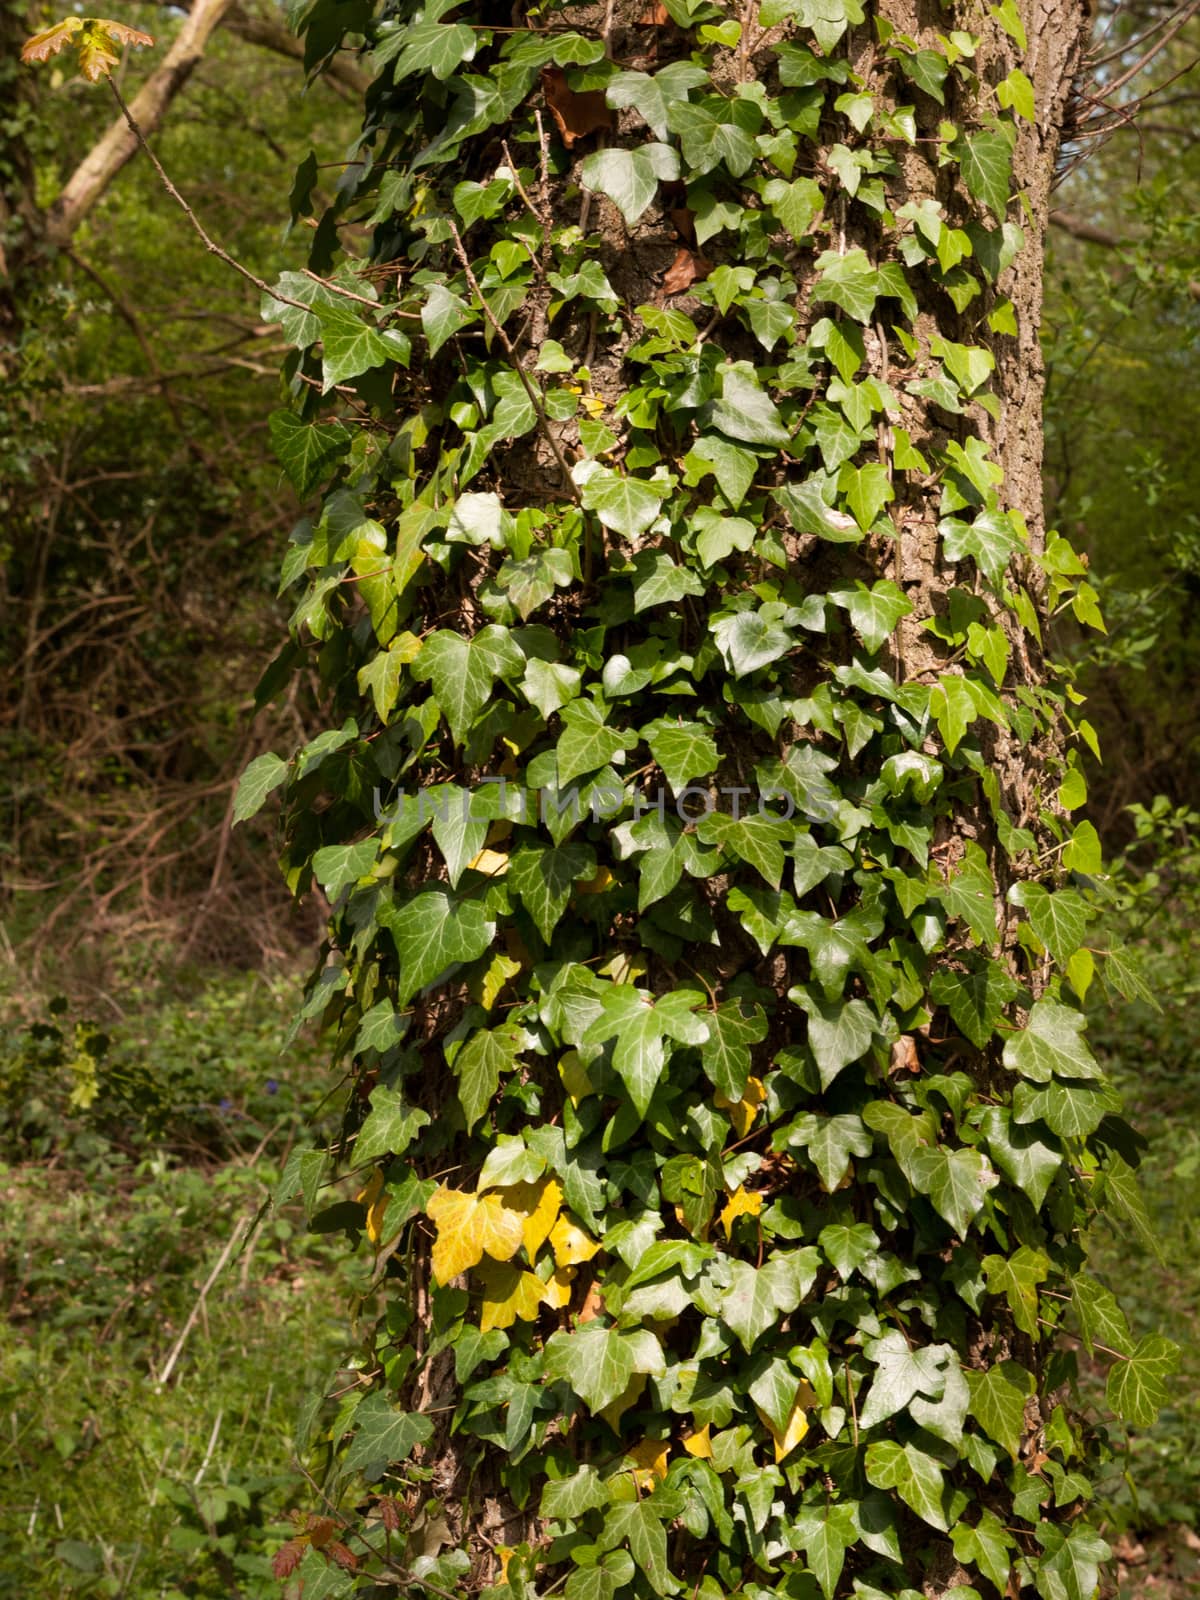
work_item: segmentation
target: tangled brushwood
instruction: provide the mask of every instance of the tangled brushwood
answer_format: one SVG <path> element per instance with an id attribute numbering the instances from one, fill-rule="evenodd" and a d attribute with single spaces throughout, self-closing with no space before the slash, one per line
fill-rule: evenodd
<path id="1" fill-rule="evenodd" d="M 284 274 L 264 308 L 295 345 L 271 435 L 292 484 L 317 507 L 295 530 L 283 569 L 294 633 L 259 689 L 265 703 L 301 662 L 316 663 L 331 720 L 292 760 L 260 757 L 242 779 L 239 816 L 282 792 L 285 874 L 298 895 L 318 882 L 334 909 L 326 952 L 306 998 L 354 1083 L 341 1147 L 297 1151 L 279 1189 L 374 1251 L 381 1306 L 333 1410 L 315 1408 L 306 1440 L 324 1471 L 322 1498 L 276 1564 L 313 1596 L 354 1592 L 607 1600 L 995 1595 L 1090 1600 L 1108 1549 L 1087 1516 L 1092 1472 L 1109 1434 L 1075 1402 L 1078 1362 L 1108 1363 L 1111 1409 L 1140 1427 L 1162 1401 L 1174 1352 L 1162 1338 L 1133 1339 L 1110 1291 L 1086 1273 L 1084 1236 L 1098 1212 L 1139 1230 L 1135 1140 L 1086 1043 L 1080 1001 L 1093 983 L 1126 997 L 1145 987 L 1096 912 L 1101 860 L 1079 755 L 1095 739 L 1068 676 L 1043 654 L 1054 612 L 1102 625 L 1082 561 L 1040 521 L 1040 249 L 1062 118 L 1086 38 L 1083 6 L 778 0 L 732 8 L 705 0 L 474 8 L 318 0 L 297 7 L 314 71 L 355 31 L 372 54 L 363 136 L 324 211 L 315 160 L 300 168 L 292 207 L 314 224 L 311 272 Z M 321 1209 L 321 1185 L 349 1168 L 358 1196 Z"/>

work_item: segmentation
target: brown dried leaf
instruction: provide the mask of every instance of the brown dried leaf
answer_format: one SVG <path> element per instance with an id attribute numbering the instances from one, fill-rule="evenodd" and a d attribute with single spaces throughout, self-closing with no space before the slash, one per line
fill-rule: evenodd
<path id="1" fill-rule="evenodd" d="M 661 285 L 666 295 L 680 294 L 690 287 L 693 282 L 704 278 L 712 271 L 712 263 L 685 246 L 680 248 L 674 260 L 664 275 Z"/>
<path id="2" fill-rule="evenodd" d="M 697 248 L 697 241 L 695 225 L 695 213 L 686 206 L 671 208 L 669 213 L 670 219 L 678 235 L 687 245 L 693 249 Z"/>
<path id="3" fill-rule="evenodd" d="M 398 1501 L 393 1497 L 389 1496 L 380 1498 L 377 1502 L 377 1508 L 383 1527 L 389 1532 L 395 1533 L 400 1529 L 402 1521 L 401 1509 Z"/>
<path id="4" fill-rule="evenodd" d="M 902 1035 L 892 1043 L 890 1055 L 890 1073 L 905 1071 L 915 1074 L 921 1072 L 921 1065 L 914 1038 L 908 1034 Z"/>
<path id="5" fill-rule="evenodd" d="M 661 27 L 669 25 L 671 20 L 669 12 L 661 0 L 652 0 L 643 13 L 636 19 L 635 26 L 642 27 Z"/>
<path id="6" fill-rule="evenodd" d="M 610 130 L 614 125 L 613 116 L 602 91 L 575 92 L 567 84 L 565 72 L 557 66 L 551 65 L 542 69 L 541 82 L 546 103 L 558 127 L 564 143 L 569 150 L 580 140 L 595 132 Z"/>

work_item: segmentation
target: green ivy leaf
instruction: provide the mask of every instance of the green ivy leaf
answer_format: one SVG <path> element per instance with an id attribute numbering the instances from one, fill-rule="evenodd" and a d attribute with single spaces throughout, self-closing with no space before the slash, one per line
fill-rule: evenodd
<path id="1" fill-rule="evenodd" d="M 952 147 L 952 153 L 959 161 L 964 180 L 971 196 L 987 205 L 1000 220 L 1004 220 L 1011 191 L 1012 147 L 1004 133 L 985 131 L 965 136 Z"/>
<path id="2" fill-rule="evenodd" d="M 355 1433 L 342 1461 L 343 1472 L 360 1470 L 369 1483 L 380 1477 L 391 1465 L 406 1460 L 415 1446 L 427 1443 L 432 1436 L 433 1424 L 427 1417 L 395 1409 L 383 1393 L 373 1392 L 365 1397 L 354 1413 Z"/>
<path id="3" fill-rule="evenodd" d="M 234 824 L 243 822 L 254 816 L 262 807 L 268 796 L 287 779 L 287 764 L 272 752 L 266 752 L 252 761 L 239 778 L 233 806 L 232 817 Z"/>
<path id="4" fill-rule="evenodd" d="M 584 187 L 610 198 L 621 212 L 627 224 L 633 227 L 657 195 L 659 182 L 675 182 L 680 174 L 678 152 L 664 143 L 649 143 L 631 150 L 614 147 L 593 152 L 583 163 L 580 174 Z"/>
<path id="5" fill-rule="evenodd" d="M 1161 1335 L 1149 1334 L 1140 1339 L 1129 1356 L 1113 1365 L 1109 1372 L 1106 1388 L 1106 1397 L 1109 1405 L 1118 1416 L 1135 1426 L 1145 1428 L 1153 1426 L 1163 1405 L 1167 1404 L 1169 1393 L 1165 1379 L 1178 1368 L 1180 1357 L 1179 1348 Z"/>
<path id="6" fill-rule="evenodd" d="M 982 1372 L 968 1369 L 965 1374 L 970 1391 L 970 1413 L 991 1437 L 1016 1460 L 1025 1432 L 1025 1404 L 1034 1387 L 1033 1380 L 1025 1369 L 1013 1361 L 999 1362 Z"/>
<path id="7" fill-rule="evenodd" d="M 438 886 L 427 888 L 397 904 L 393 902 L 379 907 L 379 922 L 390 931 L 400 964 L 396 1001 L 401 1006 L 451 967 L 478 959 L 489 947 L 495 935 L 495 922 L 488 918 L 480 901 L 457 896 Z"/>
<path id="8" fill-rule="evenodd" d="M 543 939 L 548 943 L 569 902 L 574 884 L 581 879 L 594 877 L 596 872 L 596 855 L 588 845 L 566 843 L 555 846 L 537 844 L 523 845 L 511 854 L 508 875 L 508 883 L 532 917 Z"/>
<path id="9" fill-rule="evenodd" d="M 1034 1082 L 1047 1084 L 1052 1078 L 1091 1079 L 1101 1077 L 1101 1072 L 1083 1037 L 1087 1021 L 1079 1011 L 1043 997 L 1033 1005 L 1025 1028 L 1011 1036 L 1004 1048 L 1004 1063 L 1011 1070 Z"/>

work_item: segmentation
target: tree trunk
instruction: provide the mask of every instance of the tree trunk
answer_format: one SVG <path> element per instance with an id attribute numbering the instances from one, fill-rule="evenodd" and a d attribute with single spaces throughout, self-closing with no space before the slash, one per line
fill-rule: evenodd
<path id="1" fill-rule="evenodd" d="M 281 458 L 300 492 L 332 491 L 288 558 L 299 643 L 316 650 L 341 732 L 251 770 L 239 804 L 247 814 L 284 784 L 287 874 L 299 890 L 319 880 L 335 911 L 306 1014 L 324 1014 L 358 1079 L 343 1143 L 367 1188 L 320 1224 L 364 1229 L 403 1286 L 377 1333 L 381 1384 L 332 1433 L 356 1432 L 329 1493 L 355 1501 L 355 1468 L 392 1475 L 374 1510 L 342 1519 L 364 1573 L 413 1569 L 434 1587 L 607 1600 L 618 1594 L 941 1594 L 961 1584 L 1084 1600 L 1106 1551 L 1080 1503 L 1095 1442 L 1073 1416 L 1057 1326 L 1073 1300 L 1087 1341 L 1112 1296 L 1084 1276 L 1077 1230 L 1127 1179 L 1123 1127 L 1079 1032 L 1096 950 L 1089 903 L 1062 875 L 1099 868 L 1070 742 L 1089 737 L 1041 656 L 1044 615 L 1067 598 L 1088 621 L 1095 599 L 1041 519 L 1041 250 L 1056 152 L 1088 23 L 1081 3 L 948 13 L 887 0 L 867 19 L 854 0 L 779 0 L 729 17 L 703 0 L 622 1 L 498 23 L 492 11 L 377 27 L 360 177 L 318 227 L 316 266 L 330 270 L 338 225 L 371 209 L 374 259 L 313 293 L 313 318 L 292 318 L 295 411 L 272 419 Z M 1150 1373 L 1118 1331 L 1117 1409 Z M 327 1559 L 300 1539 L 281 1563 L 308 1576 Z M 372 1518 L 403 1538 L 382 1557 Z"/>

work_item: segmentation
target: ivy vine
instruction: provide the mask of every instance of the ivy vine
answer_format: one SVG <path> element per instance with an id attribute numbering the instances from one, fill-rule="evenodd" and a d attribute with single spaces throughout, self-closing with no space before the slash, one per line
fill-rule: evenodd
<path id="1" fill-rule="evenodd" d="M 1096 890 L 1103 869 L 1078 752 L 1096 744 L 1068 675 L 1042 657 L 1054 613 L 1103 626 L 1082 560 L 1013 496 L 1004 441 L 1022 307 L 1022 132 L 1039 114 L 1019 7 L 963 5 L 913 35 L 859 0 L 518 5 L 302 0 L 292 6 L 314 72 L 351 36 L 375 69 L 361 138 L 325 209 L 326 176 L 306 161 L 291 194 L 295 221 L 314 227 L 310 272 L 284 274 L 263 306 L 294 347 L 270 435 L 292 485 L 316 506 L 296 527 L 282 570 L 293 634 L 258 690 L 263 703 L 311 663 L 333 710 L 330 725 L 288 761 L 264 755 L 242 779 L 239 819 L 282 791 L 287 881 L 329 899 L 331 933 L 300 1020 L 321 1019 L 353 1084 L 341 1146 L 296 1152 L 278 1189 L 373 1252 L 380 1304 L 334 1414 L 314 1410 L 304 1445 L 324 1448 L 326 1516 L 303 1526 L 277 1562 L 311 1596 L 352 1590 L 605 1600 L 1016 1595 L 1091 1600 L 1108 1549 L 1087 1515 L 1106 1427 L 1075 1404 L 1078 1349 L 1109 1363 L 1109 1405 L 1140 1427 L 1161 1403 L 1174 1352 L 1155 1335 L 1135 1342 L 1110 1290 L 1087 1274 L 1083 1239 L 1101 1209 L 1143 1234 L 1134 1140 L 1087 1044 L 1080 1005 L 1091 984 L 1146 998 L 1133 956 L 1104 937 Z M 355 1199 L 322 1200 L 347 1169 Z"/>

